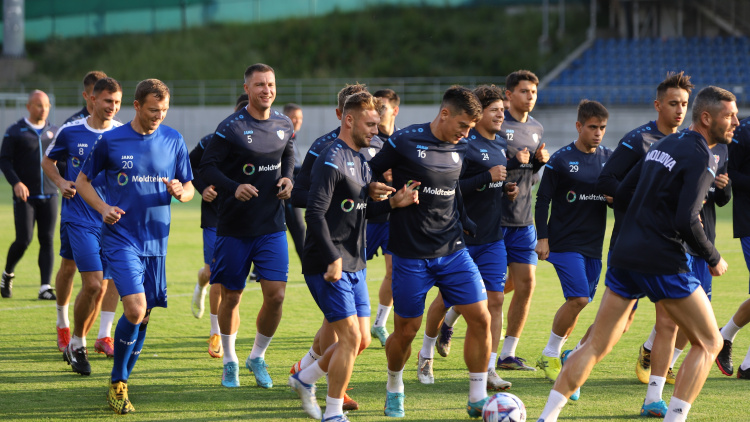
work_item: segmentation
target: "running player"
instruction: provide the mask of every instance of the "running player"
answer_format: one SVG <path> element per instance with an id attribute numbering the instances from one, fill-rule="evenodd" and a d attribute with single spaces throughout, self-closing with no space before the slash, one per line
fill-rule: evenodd
<path id="1" fill-rule="evenodd" d="M 219 206 L 216 246 L 211 268 L 211 284 L 221 284 L 221 302 L 218 312 L 224 363 L 222 383 L 225 387 L 239 387 L 238 360 L 235 350 L 235 344 L 239 322 L 239 305 L 251 264 L 255 264 L 263 296 L 263 303 L 256 320 L 256 334 L 252 350 L 244 365 L 254 374 L 257 385 L 263 388 L 271 388 L 273 384 L 266 368 L 265 354 L 281 319 L 288 272 L 288 253 L 285 229 L 283 200 L 289 199 L 291 193 L 294 161 L 292 141 L 293 126 L 289 118 L 271 109 L 276 93 L 275 72 L 270 66 L 258 63 L 246 68 L 244 88 L 249 98 L 248 106 L 229 116 L 218 126 L 213 139 L 204 152 L 200 172 L 206 184 L 213 185 L 224 199 Z"/>
<path id="2" fill-rule="evenodd" d="M 411 344 L 421 324 L 426 294 L 432 286 L 439 287 L 446 301 L 456 306 L 468 323 L 463 357 L 469 369 L 470 388 L 467 411 L 471 417 L 481 416 L 482 407 L 486 401 L 487 369 L 491 340 L 489 331 L 490 319 L 482 279 L 464 244 L 463 229 L 474 234 L 476 227 L 459 209 L 462 205 L 458 181 L 468 142 L 464 139 L 482 116 L 482 107 L 475 95 L 466 88 L 454 86 L 444 93 L 438 116 L 430 123 L 412 125 L 393 134 L 383 148 L 370 162 L 373 174 L 381 174 L 391 168 L 394 186 L 402 186 L 413 181 L 420 181 L 420 205 L 393 211 L 390 221 L 389 248 L 393 255 L 393 291 L 395 316 L 394 331 L 385 343 L 388 362 L 388 377 L 385 416 L 404 417 L 404 398 L 403 369 L 411 351 Z"/>
<path id="3" fill-rule="evenodd" d="M 41 163 L 44 152 L 52 141 L 58 128 L 47 120 L 50 104 L 47 94 L 39 90 L 34 90 L 29 95 L 26 107 L 29 114 L 29 118 L 22 118 L 7 129 L 0 150 L 0 169 L 8 182 L 13 188 L 13 206 L 16 237 L 9 249 L 4 270 L 0 282 L 0 293 L 3 298 L 11 298 L 15 267 L 32 241 L 35 222 L 38 226 L 38 238 L 40 245 L 38 261 L 40 272 L 41 284 L 38 295 L 39 300 L 55 300 L 56 297 L 50 283 L 54 261 L 54 235 L 58 206 L 56 185 L 41 171 Z"/>
<path id="4" fill-rule="evenodd" d="M 652 301 L 661 303 L 680 328 L 685 330 L 692 346 L 681 369 L 664 421 L 684 421 L 693 402 L 700 392 L 710 368 L 712 358 L 721 350 L 721 337 L 709 302 L 698 280 L 691 275 L 682 241 L 708 261 L 712 275 L 718 276 L 726 272 L 727 264 L 705 235 L 698 216 L 704 199 L 715 178 L 717 166 L 709 147 L 718 143 L 728 144 L 738 123 L 734 94 L 720 88 L 710 86 L 698 92 L 692 112 L 693 129 L 670 135 L 651 147 L 645 157 L 628 174 L 619 187 L 614 198 L 615 207 L 627 209 L 606 276 L 606 289 L 589 340 L 566 361 L 539 419 L 549 422 L 554 422 L 571 394 L 584 383 L 594 365 L 608 353 L 621 337 L 630 311 L 636 299 L 648 295 Z"/>
<path id="5" fill-rule="evenodd" d="M 110 407 L 119 415 L 135 411 L 129 399 L 127 382 L 143 346 L 152 308 L 167 306 L 165 259 L 171 217 L 170 206 L 172 196 L 183 203 L 193 198 L 192 173 L 183 137 L 173 129 L 161 124 L 168 110 L 170 96 L 168 86 L 156 79 L 147 79 L 137 84 L 134 103 L 135 117 L 131 122 L 103 134 L 84 163 L 75 183 L 78 192 L 88 204 L 102 215 L 104 223 L 101 230 L 102 246 L 106 266 L 112 276 L 122 300 L 124 312 L 115 329 L 114 361 L 107 398 Z M 100 199 L 91 182 L 103 171 L 105 182 L 105 200 Z"/>
<path id="6" fill-rule="evenodd" d="M 61 242 L 60 253 L 62 260 L 61 268 L 58 274 L 58 282 L 64 268 L 78 269 L 81 273 L 82 287 L 74 303 L 74 331 L 69 343 L 63 347 L 63 357 L 75 372 L 88 376 L 92 372 L 87 356 L 86 337 L 96 319 L 107 291 L 111 286 L 114 291 L 109 294 L 117 297 L 117 289 L 110 285 L 111 278 L 108 271 L 105 275 L 101 253 L 101 216 L 76 194 L 75 181 L 83 163 L 102 134 L 123 124 L 113 120 L 121 105 L 122 88 L 119 82 L 110 77 L 98 80 L 89 96 L 93 104 L 92 113 L 87 117 L 68 123 L 61 128 L 47 150 L 41 166 L 48 177 L 56 184 L 63 196 L 61 215 L 60 238 Z M 97 338 L 95 349 L 110 356 L 114 354 L 112 337 Z M 102 174 L 92 183 L 100 198 L 104 196 L 104 180 Z M 61 315 L 67 320 L 67 303 L 61 311 L 58 304 L 58 348 L 60 346 L 61 330 L 59 323 Z M 56 163 L 62 160 L 67 161 L 65 178 L 59 174 Z M 113 317 L 101 323 L 111 328 Z"/>
<path id="7" fill-rule="evenodd" d="M 502 203 L 502 220 L 509 272 L 514 281 L 514 293 L 508 309 L 508 324 L 501 351 L 497 363 L 497 369 L 516 370 L 536 370 L 526 364 L 524 359 L 516 357 L 516 349 L 527 318 L 531 299 L 535 285 L 535 271 L 537 262 L 536 245 L 536 236 L 531 209 L 532 185 L 532 178 L 550 158 L 542 139 L 544 130 L 541 124 L 529 115 L 535 105 L 539 80 L 535 74 L 526 70 L 518 70 L 506 77 L 506 94 L 509 104 L 502 127 L 501 134 L 507 142 L 509 159 L 507 181 L 517 183 L 519 190 L 518 198 L 512 202 L 505 198 Z"/>
<path id="8" fill-rule="evenodd" d="M 83 80 L 83 85 L 84 89 L 82 92 L 82 97 L 84 98 L 85 104 L 82 109 L 75 113 L 67 119 L 65 120 L 64 124 L 77 120 L 88 117 L 93 111 L 94 104 L 91 98 L 94 86 L 98 80 L 108 77 L 103 71 L 94 70 L 87 73 Z M 75 267 L 72 271 L 73 275 L 75 272 Z"/>

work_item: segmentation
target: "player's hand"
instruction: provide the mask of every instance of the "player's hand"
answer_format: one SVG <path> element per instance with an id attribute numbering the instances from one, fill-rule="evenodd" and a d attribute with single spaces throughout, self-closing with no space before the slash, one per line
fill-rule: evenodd
<path id="1" fill-rule="evenodd" d="M 392 176 L 392 171 L 390 168 L 383 173 L 383 177 L 384 179 L 387 183 L 391 183 L 393 179 Z"/>
<path id="2" fill-rule="evenodd" d="M 341 279 L 342 273 L 342 258 L 338 258 L 333 262 L 328 265 L 326 273 L 324 275 L 324 279 L 329 282 L 336 282 Z"/>
<path id="3" fill-rule="evenodd" d="M 74 182 L 66 180 L 62 180 L 64 181 L 59 185 L 58 184 L 58 188 L 62 194 L 63 198 L 67 198 L 69 199 L 74 197 L 76 193 L 76 188 L 75 190 Z"/>
<path id="4" fill-rule="evenodd" d="M 546 260 L 549 256 L 549 251 L 550 253 L 548 240 L 547 238 L 537 239 L 537 245 L 535 249 L 539 260 Z"/>
<path id="5" fill-rule="evenodd" d="M 726 174 L 720 174 L 716 176 L 715 181 L 716 188 L 721 189 L 723 189 L 728 185 L 729 181 L 728 174 L 724 173 Z"/>
<path id="6" fill-rule="evenodd" d="M 530 152 L 527 150 L 529 149 L 525 147 L 517 152 L 515 157 L 519 163 L 524 164 L 528 164 L 530 159 Z"/>
<path id="7" fill-rule="evenodd" d="M 13 187 L 14 194 L 16 197 L 20 199 L 24 202 L 26 202 L 29 195 L 29 191 L 26 185 L 21 182 L 17 182 Z"/>
<path id="8" fill-rule="evenodd" d="M 202 197 L 203 201 L 207 202 L 211 202 L 216 199 L 216 198 L 218 194 L 215 189 L 215 185 L 210 185 L 204 189 L 202 193 Z"/>
<path id="9" fill-rule="evenodd" d="M 121 217 L 125 212 L 118 207 L 114 206 L 107 206 L 106 210 L 102 214 L 104 223 L 112 225 L 118 222 Z"/>
<path id="10" fill-rule="evenodd" d="M 505 193 L 508 198 L 508 200 L 513 201 L 516 199 L 520 192 L 519 187 L 518 189 L 517 183 L 513 182 L 507 182 L 504 187 Z"/>
<path id="11" fill-rule="evenodd" d="M 293 185 L 292 181 L 288 178 L 284 177 L 279 180 L 276 186 L 279 187 L 279 192 L 277 193 L 277 197 L 282 200 L 286 200 L 290 198 Z"/>
<path id="12" fill-rule="evenodd" d="M 709 269 L 711 275 L 716 277 L 720 276 L 726 272 L 728 268 L 728 265 L 726 261 L 722 258 L 721 258 L 719 263 L 715 266 L 710 266 Z"/>
<path id="13" fill-rule="evenodd" d="M 504 181 L 506 179 L 507 175 L 506 167 L 501 165 L 496 165 L 488 170 L 490 173 L 492 178 L 492 182 Z"/>
<path id="14" fill-rule="evenodd" d="M 385 184 L 380 182 L 370 182 L 368 189 L 368 195 L 375 201 L 381 201 L 387 199 L 389 194 L 396 191 L 396 189 Z"/>
<path id="15" fill-rule="evenodd" d="M 182 183 L 176 179 L 169 180 L 163 176 L 162 181 L 166 185 L 168 193 L 175 198 L 179 200 L 182 196 L 184 192 Z"/>
<path id="16" fill-rule="evenodd" d="M 605 199 L 608 204 L 612 204 L 613 202 L 613 198 L 612 196 L 604 195 Z"/>
<path id="17" fill-rule="evenodd" d="M 542 163 L 546 163 L 549 159 L 550 156 L 548 151 L 545 149 L 546 143 L 542 143 L 535 153 L 535 158 L 538 162 Z"/>
<path id="18" fill-rule="evenodd" d="M 258 197 L 258 190 L 253 185 L 249 184 L 242 184 L 237 187 L 235 194 L 235 197 L 239 200 L 243 202 L 247 201 L 254 197 Z"/>
<path id="19" fill-rule="evenodd" d="M 420 182 L 414 182 L 405 186 L 399 190 L 390 198 L 391 208 L 405 207 L 415 203 L 418 204 L 419 200 L 417 187 L 422 183 Z"/>

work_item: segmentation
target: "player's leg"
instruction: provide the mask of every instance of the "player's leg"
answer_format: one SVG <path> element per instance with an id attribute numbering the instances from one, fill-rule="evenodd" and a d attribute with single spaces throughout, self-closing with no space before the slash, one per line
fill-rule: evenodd
<path id="1" fill-rule="evenodd" d="M 7 255 L 4 271 L 2 275 L 2 298 L 12 298 L 12 284 L 14 276 L 14 270 L 17 264 L 23 256 L 33 238 L 34 218 L 34 211 L 32 206 L 27 202 L 14 197 L 13 204 L 15 232 L 15 238 L 9 248 Z"/>
<path id="2" fill-rule="evenodd" d="M 38 264 L 40 269 L 41 283 L 39 294 L 39 299 L 48 300 L 55 300 L 56 298 L 54 291 L 50 285 L 51 281 L 54 263 L 54 238 L 55 230 L 58 214 L 58 207 L 57 196 L 50 198 L 31 202 L 35 204 L 35 216 L 38 226 L 37 236 L 40 247 L 38 260 Z"/>
<path id="3" fill-rule="evenodd" d="M 70 244 L 69 225 L 66 223 L 62 223 L 60 229 L 60 250 L 61 264 L 55 279 L 55 287 L 57 295 L 56 302 L 57 319 L 56 323 L 58 348 L 62 353 L 70 341 L 69 303 L 72 294 L 74 279 L 77 269 L 74 259 L 73 250 Z"/>
<path id="4" fill-rule="evenodd" d="M 389 230 L 389 223 L 384 223 L 380 224 L 367 224 L 367 236 L 368 244 L 373 246 L 367 251 L 368 260 L 372 259 L 375 252 L 380 248 L 383 254 L 385 265 L 385 276 L 380 286 L 378 295 L 379 299 L 378 309 L 376 315 L 371 331 L 372 336 L 377 337 L 383 347 L 388 336 L 388 332 L 386 328 L 386 324 L 393 305 L 392 290 L 392 256 L 388 250 Z"/>
<path id="5" fill-rule="evenodd" d="M 103 285 L 102 277 L 103 273 L 100 271 L 86 271 L 81 273 L 82 283 L 82 287 L 76 298 L 74 306 L 74 328 L 70 343 L 65 352 L 64 356 L 66 361 L 70 364 L 73 371 L 84 375 L 88 375 L 92 372 L 87 356 L 87 348 L 86 336 L 93 323 L 96 318 L 100 304 L 105 292 Z"/>
<path id="6" fill-rule="evenodd" d="M 650 350 L 650 374 L 647 381 L 648 386 L 646 395 L 641 412 L 642 415 L 650 415 L 663 418 L 667 410 L 667 405 L 662 399 L 662 394 L 671 360 L 673 350 L 677 333 L 677 327 L 664 308 L 661 301 L 655 304 L 656 314 L 656 320 L 654 328 L 656 334 L 653 342 L 653 346 Z"/>
<path id="7" fill-rule="evenodd" d="M 97 335 L 97 339 L 95 345 L 95 352 L 104 354 L 108 357 L 113 357 L 114 351 L 114 345 L 111 331 L 114 320 L 117 305 L 120 300 L 119 293 L 111 277 L 106 273 L 104 281 L 106 285 L 106 290 L 101 305 L 99 330 Z"/>
<path id="8" fill-rule="evenodd" d="M 434 352 L 439 332 L 439 328 L 441 325 L 447 309 L 444 303 L 442 295 L 439 293 L 430 305 L 428 309 L 425 324 L 422 347 L 418 355 L 418 371 L 417 373 L 419 381 L 423 384 L 430 384 L 434 383 L 433 367 L 434 361 Z"/>
<path id="9" fill-rule="evenodd" d="M 191 305 L 192 314 L 197 318 L 201 318 L 204 312 L 206 290 L 210 281 L 211 274 L 210 265 L 213 257 L 216 240 L 216 227 L 207 227 L 202 229 L 203 239 L 203 244 L 204 266 L 198 272 L 198 279 L 194 289 Z"/>
<path id="10" fill-rule="evenodd" d="M 732 346 L 735 338 L 740 329 L 750 322 L 750 298 L 741 304 L 735 313 L 720 330 L 723 340 L 723 347 L 716 359 L 717 365 L 723 374 L 729 376 L 733 375 L 734 371 L 732 356 Z M 743 240 L 750 238 L 743 238 Z"/>
<path id="11" fill-rule="evenodd" d="M 210 333 L 208 342 L 209 344 L 208 348 L 210 356 L 216 358 L 222 358 L 224 354 L 221 339 L 221 333 L 218 320 L 218 312 L 221 302 L 221 285 L 217 283 L 210 285 L 209 290 L 210 320 Z"/>

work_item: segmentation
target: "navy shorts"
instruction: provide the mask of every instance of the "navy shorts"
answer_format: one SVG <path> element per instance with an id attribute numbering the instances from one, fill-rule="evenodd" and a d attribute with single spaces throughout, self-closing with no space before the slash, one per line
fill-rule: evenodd
<path id="1" fill-rule="evenodd" d="M 371 316 L 369 294 L 366 281 L 366 269 L 355 272 L 342 272 L 342 278 L 336 282 L 329 282 L 324 279 L 324 274 L 313 274 L 304 276 L 309 289 L 316 303 L 323 313 L 328 322 L 335 322 L 354 315 L 358 317 L 367 317 Z"/>
<path id="2" fill-rule="evenodd" d="M 104 253 L 106 264 L 121 298 L 133 294 L 141 293 L 145 294 L 148 309 L 156 307 L 167 307 L 166 260 L 166 256 L 141 256 L 130 249 L 119 249 L 121 250 L 106 251 Z"/>
<path id="3" fill-rule="evenodd" d="M 102 271 L 105 279 L 111 278 L 103 259 L 101 248 L 101 227 L 97 226 L 80 225 L 72 222 L 61 223 L 60 232 L 61 242 L 60 255 L 65 258 L 74 260 L 79 272 L 91 272 Z M 64 255 L 68 253 L 72 254 L 70 258 Z"/>
<path id="4" fill-rule="evenodd" d="M 746 264 L 746 265 L 750 270 L 750 237 L 742 237 L 741 240 L 741 245 L 743 252 Z"/>
<path id="5" fill-rule="evenodd" d="M 677 299 L 686 297 L 693 293 L 700 285 L 699 280 L 691 273 L 682 273 L 665 275 L 657 274 L 649 274 L 626 270 L 610 266 L 607 271 L 605 281 L 606 286 L 619 295 L 627 299 L 636 299 L 647 296 L 653 303 L 663 299 Z"/>
<path id="6" fill-rule="evenodd" d="M 537 243 L 537 235 L 534 225 L 524 227 L 502 227 L 504 240 L 507 252 L 507 260 L 508 264 L 513 263 L 519 263 L 524 264 L 537 265 L 538 260 L 538 256 L 535 250 Z"/>
<path id="7" fill-rule="evenodd" d="M 694 276 L 699 280 L 703 289 L 708 297 L 710 301 L 712 297 L 712 276 L 710 272 L 708 263 L 703 258 L 687 254 L 688 259 L 688 263 Z"/>
<path id="8" fill-rule="evenodd" d="M 203 235 L 203 246 L 204 264 L 211 265 L 213 259 L 216 241 L 216 227 L 207 227 L 202 229 Z"/>
<path id="9" fill-rule="evenodd" d="M 498 241 L 481 245 L 467 245 L 467 249 L 472 259 L 477 266 L 487 291 L 500 292 L 504 291 L 507 275 L 507 255 L 504 240 L 502 239 Z"/>
<path id="10" fill-rule="evenodd" d="M 487 299 L 486 293 L 481 276 L 476 265 L 471 258 L 468 252 L 465 248 L 447 256 L 427 259 L 419 259 L 401 258 L 393 254 L 393 280 L 392 284 L 395 313 L 403 318 L 414 318 L 420 316 L 424 313 L 426 294 L 434 286 L 438 286 L 445 302 L 454 305 L 460 305 L 476 303 Z"/>
<path id="11" fill-rule="evenodd" d="M 368 223 L 366 227 L 366 259 L 371 260 L 377 253 L 378 249 L 381 249 L 382 254 L 391 254 L 388 250 L 389 232 L 389 222 L 383 223 Z"/>
<path id="12" fill-rule="evenodd" d="M 563 294 L 566 299 L 576 297 L 587 297 L 591 303 L 595 295 L 601 272 L 602 266 L 602 260 L 588 257 L 576 252 L 550 252 L 547 260 L 553 265 L 557 273 L 561 283 Z"/>
<path id="13" fill-rule="evenodd" d="M 287 236 L 285 230 L 275 233 L 247 238 L 241 238 L 226 236 L 217 236 L 214 256 L 211 266 L 211 284 L 219 283 L 229 290 L 244 290 L 252 263 L 254 263 L 259 280 L 280 281 L 287 282 L 289 264 Z"/>

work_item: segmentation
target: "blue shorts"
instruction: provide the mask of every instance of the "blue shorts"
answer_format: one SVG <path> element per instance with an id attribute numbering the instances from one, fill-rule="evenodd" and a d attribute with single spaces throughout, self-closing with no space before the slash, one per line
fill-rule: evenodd
<path id="1" fill-rule="evenodd" d="M 148 309 L 156 307 L 167 307 L 166 264 L 166 256 L 141 256 L 130 249 L 120 249 L 122 250 L 105 251 L 104 255 L 106 264 L 121 298 L 133 294 L 141 293 L 145 294 Z"/>
<path id="2" fill-rule="evenodd" d="M 313 274 L 304 276 L 309 289 L 316 303 L 323 313 L 328 322 L 335 322 L 354 315 L 358 317 L 367 317 L 371 316 L 369 294 L 366 279 L 366 269 L 355 272 L 342 272 L 342 278 L 336 282 L 329 282 L 324 279 L 324 274 Z"/>
<path id="3" fill-rule="evenodd" d="M 550 252 L 547 260 L 553 265 L 557 273 L 561 283 L 563 294 L 566 299 L 577 297 L 587 297 L 591 303 L 595 295 L 601 272 L 602 266 L 602 260 L 588 257 L 576 252 Z"/>
<path id="4" fill-rule="evenodd" d="M 690 273 L 682 273 L 665 275 L 657 274 L 649 274 L 626 270 L 610 266 L 606 272 L 605 284 L 610 290 L 627 299 L 637 299 L 646 296 L 653 302 L 657 302 L 662 299 L 677 299 L 686 297 L 693 293 L 700 286 L 700 282 Z"/>
<path id="5" fill-rule="evenodd" d="M 688 254 L 686 254 L 688 258 L 688 265 L 690 266 L 692 273 L 700 282 L 703 289 L 708 297 L 710 301 L 712 297 L 712 276 L 710 272 L 708 263 L 702 258 Z"/>
<path id="6" fill-rule="evenodd" d="M 203 246 L 204 264 L 211 265 L 213 259 L 216 241 L 216 227 L 207 227 L 202 229 L 203 235 Z"/>
<path id="7" fill-rule="evenodd" d="M 504 241 L 502 239 L 498 241 L 481 245 L 467 245 L 468 252 L 474 262 L 477 266 L 487 291 L 500 292 L 504 291 L 507 275 L 507 254 Z"/>
<path id="8" fill-rule="evenodd" d="M 211 273 L 210 284 L 219 283 L 231 290 L 243 290 L 252 265 L 254 262 L 258 280 L 280 281 L 287 282 L 289 264 L 287 236 L 285 230 L 275 233 L 249 238 L 241 238 L 226 236 L 217 236 L 214 255 L 211 265 Z"/>
<path id="9" fill-rule="evenodd" d="M 743 252 L 747 268 L 750 269 L 750 237 L 742 237 L 741 240 L 741 245 Z"/>
<path id="10" fill-rule="evenodd" d="M 537 237 L 535 227 L 532 225 L 525 227 L 502 227 L 504 240 L 507 251 L 507 260 L 508 264 L 513 263 L 519 263 L 524 264 L 537 265 L 538 260 L 538 256 L 535 250 L 537 243 Z"/>
<path id="11" fill-rule="evenodd" d="M 61 243 L 60 255 L 64 258 L 74 260 L 79 272 L 88 272 L 103 271 L 105 280 L 111 278 L 103 259 L 101 248 L 101 227 L 97 226 L 80 225 L 72 222 L 61 223 L 60 231 Z M 72 254 L 70 258 L 65 255 L 68 253 Z"/>
<path id="12" fill-rule="evenodd" d="M 420 259 L 401 258 L 393 254 L 393 280 L 392 285 L 395 313 L 403 318 L 413 318 L 421 316 L 424 312 L 426 295 L 432 286 L 437 286 L 446 302 L 453 305 L 460 305 L 476 303 L 488 298 L 479 272 L 476 265 L 472 260 L 466 248 L 444 257 Z"/>
<path id="13" fill-rule="evenodd" d="M 379 247 L 383 254 L 391 254 L 388 250 L 389 232 L 389 222 L 383 223 L 368 223 L 366 227 L 366 259 L 371 260 L 377 253 Z"/>
<path id="14" fill-rule="evenodd" d="M 60 225 L 60 252 L 59 254 L 62 258 L 70 260 L 74 260 L 73 252 L 72 248 L 70 244 L 70 238 L 71 236 L 68 232 L 70 223 L 62 222 Z"/>

